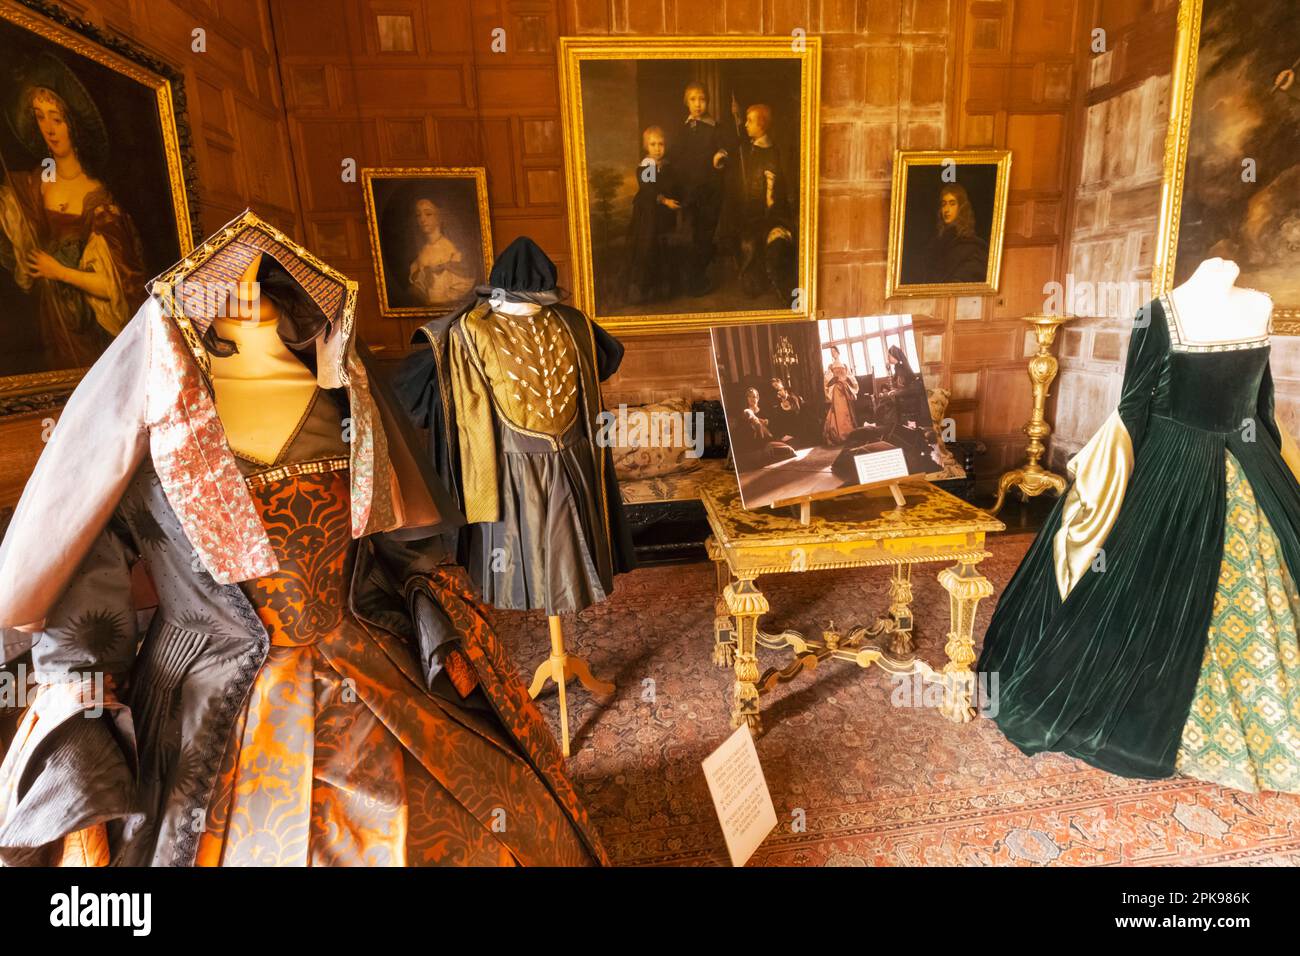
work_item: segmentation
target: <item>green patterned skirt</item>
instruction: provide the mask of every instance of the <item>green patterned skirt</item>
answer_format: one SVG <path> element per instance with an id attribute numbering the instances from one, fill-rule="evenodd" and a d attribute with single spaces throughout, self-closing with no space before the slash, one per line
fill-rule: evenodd
<path id="1" fill-rule="evenodd" d="M 1176 760 L 1176 769 L 1181 773 L 1242 790 L 1300 791 L 1300 645 L 1297 640 L 1297 620 L 1300 616 L 1300 593 L 1283 559 L 1279 542 L 1236 458 L 1226 452 L 1226 508 L 1221 566 L 1202 666 Z"/>

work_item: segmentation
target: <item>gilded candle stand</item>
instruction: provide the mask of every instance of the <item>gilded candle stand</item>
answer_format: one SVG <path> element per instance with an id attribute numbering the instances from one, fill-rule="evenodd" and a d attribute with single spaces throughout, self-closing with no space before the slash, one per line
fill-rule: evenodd
<path id="1" fill-rule="evenodd" d="M 1037 314 L 1022 318 L 1033 329 L 1037 342 L 1037 352 L 1030 358 L 1028 369 L 1033 391 L 1033 407 L 1030 420 L 1022 429 L 1029 438 L 1025 464 L 1003 474 L 999 482 L 998 495 L 990 513 L 997 514 L 1004 503 L 1006 494 L 1012 487 L 1019 487 L 1023 501 L 1051 490 L 1058 496 L 1064 492 L 1066 485 L 1065 478 L 1043 467 L 1039 462 L 1046 451 L 1045 442 L 1052 430 L 1045 418 L 1045 406 L 1051 382 L 1055 379 L 1059 365 L 1051 350 L 1058 327 L 1071 320 L 1069 316 Z"/>

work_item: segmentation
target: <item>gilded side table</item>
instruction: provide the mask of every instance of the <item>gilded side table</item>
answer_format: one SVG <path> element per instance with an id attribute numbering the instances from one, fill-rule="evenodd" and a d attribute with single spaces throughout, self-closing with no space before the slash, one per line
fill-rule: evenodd
<path id="1" fill-rule="evenodd" d="M 891 674 L 914 674 L 924 681 L 943 684 L 942 713 L 957 723 L 974 718 L 974 618 L 979 601 L 994 591 L 977 566 L 986 557 L 985 534 L 1005 530 L 1002 521 L 925 481 L 900 482 L 907 504 L 898 509 L 889 495 L 856 494 L 814 502 L 810 524 L 768 510 L 745 511 L 733 475 L 724 474 L 702 485 L 700 492 L 712 533 L 705 546 L 717 569 L 713 662 L 735 668 L 731 723 L 736 728 L 745 720 L 755 732 L 761 731 L 760 694 L 829 658 L 853 661 L 863 668 L 876 664 Z M 763 630 L 759 623 L 770 605 L 755 583 L 761 575 L 884 565 L 892 566 L 888 611 L 873 623 L 840 630 L 830 621 L 816 639 L 788 629 L 776 635 Z M 939 671 L 915 656 L 912 642 L 912 565 L 953 561 L 937 577 L 951 597 L 945 662 Z M 786 664 L 759 672 L 758 647 L 791 652 Z"/>

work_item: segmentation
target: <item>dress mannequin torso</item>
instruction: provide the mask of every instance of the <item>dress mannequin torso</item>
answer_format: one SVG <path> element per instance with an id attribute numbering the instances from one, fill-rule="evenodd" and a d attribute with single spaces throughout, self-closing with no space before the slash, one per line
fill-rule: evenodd
<path id="1" fill-rule="evenodd" d="M 1235 262 L 1218 258 L 1203 261 L 1188 279 L 1170 292 L 1182 338 L 1187 345 L 1219 345 L 1266 338 L 1269 332 L 1273 301 L 1267 294 L 1251 289 L 1237 288 L 1233 284 L 1241 271 Z"/>
<path id="2" fill-rule="evenodd" d="M 261 464 L 275 464 L 292 441 L 310 411 L 317 393 L 317 377 L 286 347 L 278 332 L 279 312 L 270 299 L 246 294 L 255 280 L 261 257 L 252 263 L 241 281 L 241 295 L 230 311 L 233 317 L 214 319 L 218 336 L 235 343 L 237 351 L 229 356 L 212 356 L 212 373 L 217 410 L 231 448 L 241 458 Z"/>
<path id="3" fill-rule="evenodd" d="M 1119 775 L 1156 779 L 1180 773 L 1241 790 L 1300 792 L 1300 750 L 1295 748 L 1300 710 L 1273 707 L 1271 699 L 1289 700 L 1297 681 L 1286 669 L 1300 656 L 1296 641 L 1300 602 L 1293 582 L 1300 573 L 1300 490 L 1291 441 L 1276 412 L 1268 333 L 1272 302 L 1263 293 L 1233 287 L 1240 271 L 1233 262 L 1215 258 L 1201 263 L 1189 280 L 1150 304 L 1151 320 L 1133 328 L 1118 408 L 1068 465 L 1073 482 L 1005 591 L 985 634 L 978 671 L 998 675 L 1002 689 L 995 721 L 1024 752 L 1061 751 Z"/>
<path id="4" fill-rule="evenodd" d="M 605 598 L 612 588 L 612 553 L 596 534 L 609 528 L 601 460 L 604 450 L 593 448 L 586 431 L 580 339 L 557 308 L 500 293 L 479 300 L 490 308 L 472 307 L 453 330 L 450 349 L 451 377 L 459 425 L 461 461 L 492 464 L 461 473 L 466 483 L 466 518 L 470 522 L 468 567 L 488 601 L 502 608 L 547 608 L 552 653 L 536 670 L 528 693 L 535 698 L 549 679 L 558 682 L 563 755 L 570 754 L 565 682 L 575 676 L 585 688 L 601 696 L 614 693 L 614 685 L 594 678 L 585 660 L 565 651 L 560 611 L 576 611 Z M 489 393 L 493 412 L 469 428 L 473 408 L 489 404 L 474 396 Z M 493 556 L 503 549 L 514 557 L 504 569 Z M 497 502 L 517 502 L 509 515 Z"/>

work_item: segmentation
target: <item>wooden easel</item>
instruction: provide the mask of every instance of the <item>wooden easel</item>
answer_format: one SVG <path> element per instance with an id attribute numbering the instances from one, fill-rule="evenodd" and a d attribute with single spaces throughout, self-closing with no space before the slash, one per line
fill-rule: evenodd
<path id="1" fill-rule="evenodd" d="M 584 688 L 599 696 L 612 696 L 615 690 L 615 684 L 595 679 L 586 661 L 580 657 L 568 655 L 565 649 L 561 619 L 558 615 L 550 615 L 548 619 L 552 655 L 538 666 L 529 689 L 530 698 L 536 699 L 544 688 L 548 680 L 553 680 L 558 688 L 563 756 L 570 757 L 570 750 L 566 692 L 566 682 L 575 676 Z"/>
<path id="2" fill-rule="evenodd" d="M 870 491 L 882 487 L 878 485 L 862 485 L 825 494 L 785 500 L 773 503 L 772 508 L 797 505 L 799 509 L 799 520 L 801 524 L 806 526 L 810 524 L 811 516 L 811 501 L 841 496 L 859 491 Z M 891 481 L 887 486 L 895 501 L 897 508 L 901 509 L 906 506 L 906 499 L 897 481 Z"/>

